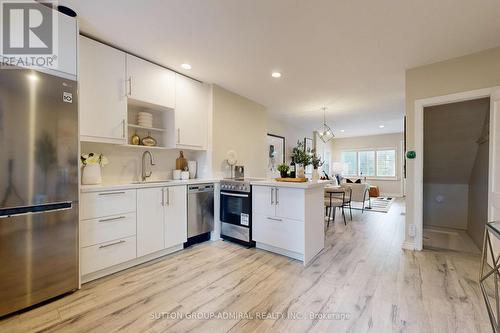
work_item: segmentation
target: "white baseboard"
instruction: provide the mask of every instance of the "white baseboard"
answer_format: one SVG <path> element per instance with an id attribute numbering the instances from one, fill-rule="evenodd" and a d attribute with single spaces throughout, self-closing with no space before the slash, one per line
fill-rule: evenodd
<path id="1" fill-rule="evenodd" d="M 383 197 L 395 197 L 400 198 L 398 197 L 402 197 L 404 196 L 400 193 L 380 193 L 380 196 Z"/>
<path id="2" fill-rule="evenodd" d="M 406 241 L 402 243 L 402 249 L 414 251 L 416 251 L 418 250 L 414 241 Z"/>
<path id="3" fill-rule="evenodd" d="M 270 245 L 258 242 L 256 242 L 256 247 L 264 250 L 278 254 L 292 258 L 297 260 L 304 261 L 304 255 L 300 253 L 295 252 L 283 249 Z"/>
<path id="4" fill-rule="evenodd" d="M 83 284 L 115 273 L 147 262 L 178 251 L 183 249 L 183 243 L 172 247 L 131 260 L 99 271 L 87 274 L 81 277 L 81 283 Z"/>

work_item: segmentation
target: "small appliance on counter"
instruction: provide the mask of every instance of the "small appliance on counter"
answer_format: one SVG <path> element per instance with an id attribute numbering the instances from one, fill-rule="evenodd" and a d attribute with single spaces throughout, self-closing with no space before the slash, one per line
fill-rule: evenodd
<path id="1" fill-rule="evenodd" d="M 235 168 L 234 173 L 234 179 L 239 180 L 243 180 L 244 178 L 244 166 L 240 165 L 236 165 L 234 168 Z"/>
<path id="2" fill-rule="evenodd" d="M 255 243 L 252 239 L 252 189 L 250 183 L 253 180 L 261 180 L 259 179 L 242 179 L 225 179 L 220 181 L 220 210 L 221 232 L 221 238 L 241 244 L 248 247 L 254 247 Z"/>

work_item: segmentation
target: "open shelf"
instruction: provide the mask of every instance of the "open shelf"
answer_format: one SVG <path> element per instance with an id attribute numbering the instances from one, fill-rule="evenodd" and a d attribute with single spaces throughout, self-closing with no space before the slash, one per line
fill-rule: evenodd
<path id="1" fill-rule="evenodd" d="M 161 146 L 150 146 L 138 145 L 127 144 L 123 145 L 123 146 L 131 148 L 147 149 L 158 150 L 165 150 L 169 149 L 169 148 Z"/>
<path id="2" fill-rule="evenodd" d="M 153 131 L 162 132 L 166 131 L 165 129 L 152 127 L 151 128 L 134 124 L 130 124 L 129 122 L 128 126 L 132 128 L 140 129 L 148 131 Z"/>

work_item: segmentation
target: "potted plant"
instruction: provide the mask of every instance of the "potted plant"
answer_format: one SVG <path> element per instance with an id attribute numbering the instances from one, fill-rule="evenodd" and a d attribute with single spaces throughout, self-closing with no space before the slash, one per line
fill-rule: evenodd
<path id="1" fill-rule="evenodd" d="M 297 173 L 296 177 L 299 178 L 305 178 L 305 167 L 311 164 L 312 159 L 311 148 L 305 149 L 304 142 L 298 141 L 297 146 L 293 148 L 291 156 L 294 160 L 297 166 Z"/>
<path id="2" fill-rule="evenodd" d="M 314 149 L 312 152 L 312 154 L 311 163 L 313 167 L 312 179 L 314 180 L 318 180 L 319 178 L 318 168 L 323 165 L 324 161 L 322 161 L 320 155 L 319 157 Z"/>
<path id="3" fill-rule="evenodd" d="M 283 163 L 283 164 L 278 165 L 277 169 L 280 173 L 281 178 L 287 178 L 289 169 L 290 169 L 288 165 Z"/>
<path id="4" fill-rule="evenodd" d="M 82 174 L 82 185 L 94 185 L 102 183 L 101 167 L 108 164 L 108 160 L 103 154 L 97 153 L 90 153 L 86 154 L 81 154 L 81 161 L 83 165 Z"/>

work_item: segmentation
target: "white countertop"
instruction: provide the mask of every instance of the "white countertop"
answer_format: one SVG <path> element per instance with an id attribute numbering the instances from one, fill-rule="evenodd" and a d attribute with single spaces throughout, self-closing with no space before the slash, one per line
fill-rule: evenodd
<path id="1" fill-rule="evenodd" d="M 324 187 L 328 184 L 334 183 L 334 180 L 323 180 L 309 181 L 300 183 L 290 182 L 280 182 L 273 179 L 264 180 L 252 181 L 250 185 L 262 186 L 285 187 L 292 188 L 307 189 L 319 187 Z"/>
<path id="2" fill-rule="evenodd" d="M 162 187 L 166 186 L 187 185 L 199 184 L 210 183 L 218 183 L 220 180 L 212 179 L 190 179 L 188 180 L 175 180 L 157 181 L 155 180 L 142 183 L 111 184 L 87 185 L 81 185 L 80 189 L 82 193 L 90 192 L 111 191 L 115 190 L 134 189 L 143 188 Z"/>

